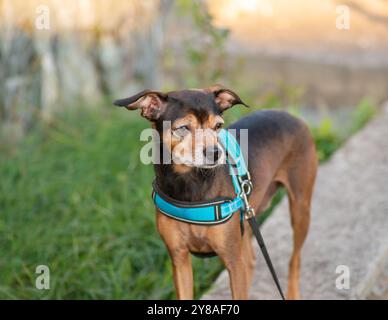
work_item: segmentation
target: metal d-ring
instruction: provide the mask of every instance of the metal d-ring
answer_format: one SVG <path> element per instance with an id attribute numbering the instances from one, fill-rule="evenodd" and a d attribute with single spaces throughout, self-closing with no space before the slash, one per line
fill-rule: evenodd
<path id="1" fill-rule="evenodd" d="M 251 193 L 253 188 L 252 182 L 249 180 L 243 180 L 240 185 L 242 192 L 244 192 L 248 197 Z"/>

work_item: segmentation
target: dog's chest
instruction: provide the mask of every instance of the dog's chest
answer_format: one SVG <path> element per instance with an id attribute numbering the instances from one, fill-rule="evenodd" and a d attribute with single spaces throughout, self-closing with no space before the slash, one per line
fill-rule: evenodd
<path id="1" fill-rule="evenodd" d="M 187 241 L 189 249 L 192 252 L 205 253 L 212 252 L 214 251 L 211 245 L 211 240 L 209 237 L 209 227 L 200 226 L 194 225 L 190 225 L 188 229 L 188 237 Z"/>

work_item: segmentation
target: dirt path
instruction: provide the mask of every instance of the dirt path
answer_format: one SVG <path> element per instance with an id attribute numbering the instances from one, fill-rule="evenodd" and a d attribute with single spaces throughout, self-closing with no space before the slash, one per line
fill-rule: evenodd
<path id="1" fill-rule="evenodd" d="M 360 132 L 351 138 L 345 146 L 337 152 L 329 162 L 320 167 L 313 202 L 313 210 L 311 227 L 302 255 L 301 287 L 302 299 L 360 299 L 387 298 L 388 229 L 388 103 L 380 114 Z M 291 229 L 289 224 L 288 203 L 285 199 L 263 226 L 263 235 L 276 268 L 283 288 L 287 288 L 286 281 L 288 262 L 292 246 Z M 275 299 L 279 298 L 261 254 L 259 254 L 255 273 L 254 282 L 250 295 L 251 299 Z M 230 299 L 228 276 L 224 271 L 204 299 Z M 341 274 L 340 266 L 345 266 L 349 272 L 349 289 L 340 289 L 336 287 L 336 281 Z"/>

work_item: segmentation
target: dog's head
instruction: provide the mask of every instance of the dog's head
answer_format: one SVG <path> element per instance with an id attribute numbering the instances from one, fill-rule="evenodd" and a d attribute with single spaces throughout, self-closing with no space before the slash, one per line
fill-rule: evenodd
<path id="1" fill-rule="evenodd" d="M 218 141 L 218 131 L 222 128 L 224 121 L 222 117 L 223 112 L 235 105 L 240 104 L 247 106 L 235 92 L 220 85 L 215 85 L 209 88 L 185 90 L 166 93 L 150 90 L 143 91 L 131 97 L 114 101 L 115 105 L 132 110 L 140 109 L 142 116 L 152 122 L 153 126 L 159 133 L 163 144 L 171 154 L 172 165 L 175 171 L 182 173 L 188 172 L 193 168 L 213 168 L 225 162 L 225 153 Z"/>

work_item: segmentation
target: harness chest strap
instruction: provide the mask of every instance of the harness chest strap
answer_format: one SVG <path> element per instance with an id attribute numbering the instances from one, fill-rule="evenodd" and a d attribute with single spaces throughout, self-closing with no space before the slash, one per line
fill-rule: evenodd
<path id="1" fill-rule="evenodd" d="M 177 220 L 195 224 L 211 225 L 223 223 L 230 219 L 235 212 L 243 208 L 243 201 L 239 196 L 233 199 L 224 197 L 211 200 L 212 201 L 190 202 L 183 202 L 171 198 L 162 192 L 158 187 L 155 181 L 153 183 L 153 192 L 152 196 L 155 204 L 162 213 Z"/>

